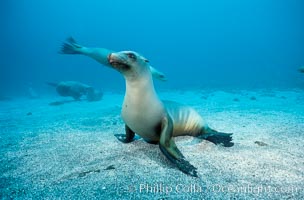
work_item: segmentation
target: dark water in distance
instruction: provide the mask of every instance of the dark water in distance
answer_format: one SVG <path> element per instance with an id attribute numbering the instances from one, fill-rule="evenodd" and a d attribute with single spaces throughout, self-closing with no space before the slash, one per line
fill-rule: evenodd
<path id="1" fill-rule="evenodd" d="M 141 53 L 150 60 L 151 65 L 165 73 L 170 81 L 164 83 L 156 82 L 158 88 L 225 87 L 233 88 L 304 87 L 304 74 L 300 74 L 297 69 L 304 64 L 304 0 L 256 0 L 252 1 L 236 0 L 226 0 L 150 1 L 132 0 L 128 1 L 116 0 L 93 0 L 89 1 L 73 0 L 55 0 L 51 1 L 31 0 L 3 0 L 0 4 L 1 41 L 0 56 L 0 86 L 2 90 L 13 89 L 20 92 L 30 85 L 40 91 L 49 88 L 44 83 L 48 81 L 55 82 L 65 80 L 74 80 L 83 82 L 105 90 L 124 90 L 124 82 L 120 74 L 99 64 L 92 59 L 76 55 L 61 55 L 57 53 L 61 44 L 68 36 L 72 36 L 81 44 L 85 46 L 109 48 L 115 50 L 133 50 Z"/>

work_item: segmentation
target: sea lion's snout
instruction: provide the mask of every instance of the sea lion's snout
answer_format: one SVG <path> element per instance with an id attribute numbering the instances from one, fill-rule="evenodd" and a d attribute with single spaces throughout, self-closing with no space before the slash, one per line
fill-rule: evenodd
<path id="1" fill-rule="evenodd" d="M 109 63 L 113 66 L 115 66 L 116 62 L 117 64 L 117 60 L 116 56 L 113 55 L 113 53 L 110 53 L 107 58 Z"/>
<path id="2" fill-rule="evenodd" d="M 111 66 L 115 69 L 116 69 L 120 71 L 129 69 L 130 67 L 127 62 L 128 61 L 124 60 L 122 56 L 118 53 L 110 53 L 108 56 L 108 61 Z"/>
<path id="3" fill-rule="evenodd" d="M 107 57 L 109 63 L 111 64 L 111 59 L 112 53 L 110 53 Z"/>

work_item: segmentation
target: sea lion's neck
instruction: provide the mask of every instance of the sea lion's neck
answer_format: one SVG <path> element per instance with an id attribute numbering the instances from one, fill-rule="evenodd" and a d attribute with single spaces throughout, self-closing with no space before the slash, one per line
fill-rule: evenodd
<path id="1" fill-rule="evenodd" d="M 145 102 L 154 101 L 159 101 L 157 94 L 156 94 L 151 73 L 146 73 L 148 74 L 145 74 L 139 78 L 134 79 L 130 78 L 126 78 L 126 91 L 125 96 L 124 103 L 128 102 L 128 104 L 133 103 Z"/>
<path id="2" fill-rule="evenodd" d="M 134 80 L 130 81 L 131 80 L 126 79 L 126 91 L 122 108 L 122 117 L 124 121 L 131 129 L 145 138 L 149 138 L 155 140 L 153 131 L 155 131 L 154 128 L 157 125 L 164 114 L 164 108 L 162 103 L 159 99 L 156 93 L 153 85 L 153 81 L 150 72 L 150 76 L 143 76 L 139 79 Z M 150 135 L 152 132 L 152 136 Z"/>

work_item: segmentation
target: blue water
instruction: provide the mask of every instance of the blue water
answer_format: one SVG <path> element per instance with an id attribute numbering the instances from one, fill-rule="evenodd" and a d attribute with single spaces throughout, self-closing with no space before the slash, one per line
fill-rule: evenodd
<path id="1" fill-rule="evenodd" d="M 57 53 L 62 42 L 69 36 L 73 36 L 80 44 L 91 47 L 101 47 L 116 50 L 133 50 L 139 52 L 149 59 L 152 65 L 165 73 L 169 80 L 166 84 L 156 83 L 158 88 L 173 88 L 228 87 L 233 88 L 304 87 L 303 74 L 298 73 L 297 69 L 304 64 L 304 2 L 300 0 L 281 1 L 269 0 L 243 1 L 239 0 L 227 1 L 223 0 L 207 1 L 190 0 L 186 1 L 158 1 L 144 2 L 139 0 L 123 1 L 116 0 L 90 1 L 70 0 L 64 1 L 12 0 L 10 1 L 1 1 L 0 37 L 1 45 L 0 78 L 2 90 L 10 88 L 21 93 L 30 85 L 40 91 L 46 90 L 45 81 L 53 81 L 74 80 L 83 82 L 105 90 L 123 90 L 124 86 L 122 77 L 116 72 L 104 67 L 92 60 L 81 56 L 71 56 L 61 55 Z"/>

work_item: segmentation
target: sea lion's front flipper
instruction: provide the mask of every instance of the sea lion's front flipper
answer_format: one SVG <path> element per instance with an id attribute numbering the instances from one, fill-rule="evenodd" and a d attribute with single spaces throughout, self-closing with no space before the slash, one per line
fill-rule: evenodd
<path id="1" fill-rule="evenodd" d="M 77 43 L 74 38 L 70 37 L 68 38 L 67 39 L 65 43 L 63 43 L 61 50 L 60 49 L 59 53 L 64 54 L 82 54 L 81 47 L 82 49 L 82 46 L 78 44 Z"/>
<path id="2" fill-rule="evenodd" d="M 120 141 L 124 143 L 129 143 L 133 141 L 134 139 L 135 134 L 126 124 L 125 126 L 125 133 L 127 134 L 123 135 L 125 134 L 115 134 L 115 137 Z"/>
<path id="3" fill-rule="evenodd" d="M 150 65 L 150 70 L 152 74 L 153 77 L 159 80 L 163 81 L 167 81 L 167 79 L 165 75 L 163 75 L 165 74 L 161 72 L 156 69 Z"/>
<path id="4" fill-rule="evenodd" d="M 177 147 L 173 139 L 173 124 L 172 119 L 168 116 L 163 118 L 162 123 L 162 131 L 161 133 L 159 146 L 164 155 L 174 164 L 183 172 L 192 176 L 197 177 L 198 177 L 197 173 L 197 169 L 193 166 L 187 161 L 186 161 L 184 157 Z"/>
<path id="5" fill-rule="evenodd" d="M 58 52 L 61 54 L 80 54 L 85 55 L 94 59 L 100 63 L 106 66 L 111 67 L 110 63 L 108 61 L 108 56 L 109 54 L 115 52 L 113 51 L 108 49 L 100 48 L 92 48 L 83 46 L 79 44 L 71 37 L 64 42 L 60 51 Z"/>

